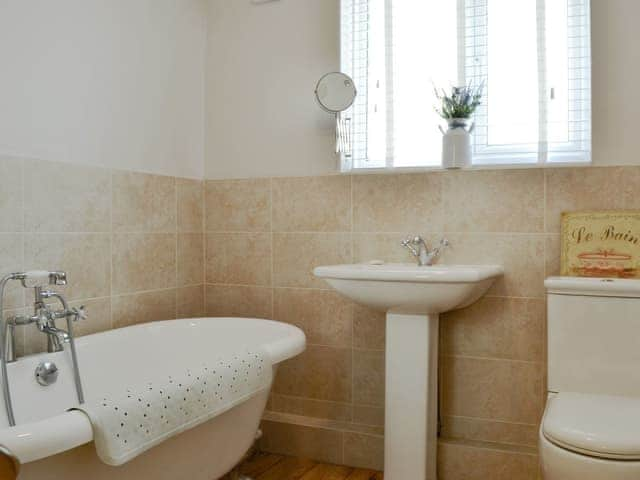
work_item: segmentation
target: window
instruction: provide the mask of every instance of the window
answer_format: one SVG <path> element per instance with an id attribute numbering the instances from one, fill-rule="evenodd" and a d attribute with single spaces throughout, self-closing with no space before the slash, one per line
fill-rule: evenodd
<path id="1" fill-rule="evenodd" d="M 453 85 L 485 84 L 483 100 L 474 117 L 476 126 L 473 137 L 473 164 L 478 165 L 589 162 L 591 146 L 590 31 L 590 0 L 341 0 L 342 70 L 352 76 L 358 89 L 358 96 L 348 115 L 352 118 L 352 157 L 343 158 L 343 169 L 441 166 L 441 134 L 437 126 L 445 124 L 434 111 L 436 103 L 433 86 L 449 89 Z"/>

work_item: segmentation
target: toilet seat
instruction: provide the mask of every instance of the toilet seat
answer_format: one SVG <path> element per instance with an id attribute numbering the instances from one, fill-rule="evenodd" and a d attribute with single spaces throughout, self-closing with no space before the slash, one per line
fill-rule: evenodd
<path id="1" fill-rule="evenodd" d="M 640 461 L 640 398 L 563 392 L 549 397 L 541 428 L 541 432 L 547 440 L 561 448 L 583 455 L 611 460 Z"/>
<path id="2" fill-rule="evenodd" d="M 559 446 L 547 439 L 540 430 L 540 438 L 539 445 L 542 479 L 548 480 L 640 480 L 640 461 L 629 461 L 615 460 L 589 456 L 574 452 Z"/>

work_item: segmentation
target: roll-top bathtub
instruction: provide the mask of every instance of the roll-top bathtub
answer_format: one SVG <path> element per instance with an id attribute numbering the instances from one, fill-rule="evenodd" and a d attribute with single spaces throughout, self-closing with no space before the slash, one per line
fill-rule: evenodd
<path id="1" fill-rule="evenodd" d="M 3 402 L 0 398 L 0 444 L 16 455 L 22 464 L 20 480 L 79 479 L 157 480 L 182 478 L 212 480 L 224 475 L 238 462 L 253 442 L 269 393 L 265 391 L 201 425 L 170 439 L 120 467 L 109 467 L 98 460 L 92 441 L 92 427 L 87 417 L 79 411 L 66 411 L 77 404 L 70 353 L 46 353 L 23 357 L 7 366 L 17 427 L 9 427 Z M 305 347 L 305 336 L 301 330 L 291 325 L 266 320 L 235 318 L 207 318 L 157 322 L 124 328 L 79 338 L 76 342 L 83 388 L 87 402 L 94 401 L 105 393 L 154 380 L 170 369 L 182 368 L 187 369 L 221 355 L 233 354 L 244 349 L 259 348 L 267 352 L 276 369 L 277 364 L 302 352 Z M 43 359 L 55 362 L 59 369 L 58 381 L 44 388 L 37 383 L 34 374 L 35 368 Z"/>

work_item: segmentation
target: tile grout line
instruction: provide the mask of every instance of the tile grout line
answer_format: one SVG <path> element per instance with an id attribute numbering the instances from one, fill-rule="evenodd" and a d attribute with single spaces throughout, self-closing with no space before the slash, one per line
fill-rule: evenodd
<path id="1" fill-rule="evenodd" d="M 207 181 L 205 178 L 202 183 L 202 218 L 201 220 L 203 236 L 203 304 L 203 315 L 208 317 L 208 290 L 207 286 L 208 252 L 208 247 L 209 233 L 207 233 L 207 214 L 208 210 L 207 193 Z"/>
<path id="2" fill-rule="evenodd" d="M 199 312 L 201 316 L 205 317 L 207 316 L 206 307 L 206 279 L 207 257 L 207 234 L 205 233 L 206 211 L 206 179 L 203 179 L 200 184 L 200 208 L 201 210 L 200 227 L 202 239 L 202 254 L 203 266 L 201 278 L 202 284 L 202 304 L 200 305 Z"/>
<path id="3" fill-rule="evenodd" d="M 270 205 L 269 210 L 269 221 L 270 241 L 271 245 L 270 252 L 270 285 L 269 285 L 271 296 L 271 318 L 274 319 L 275 315 L 275 300 L 274 277 L 274 252 L 273 213 L 274 209 L 273 198 L 273 186 L 274 182 L 272 176 L 269 179 L 269 201 Z"/>
<path id="4" fill-rule="evenodd" d="M 110 208 L 109 233 L 109 242 L 110 264 L 110 293 L 109 291 L 110 299 L 109 303 L 110 305 L 110 328 L 113 329 L 115 323 L 113 318 L 114 312 L 113 304 L 114 292 L 114 240 L 113 216 L 114 206 L 114 196 L 113 179 L 114 175 L 113 170 L 109 169 Z"/>
<path id="5" fill-rule="evenodd" d="M 439 358 L 459 359 L 476 360 L 494 362 L 511 363 L 522 364 L 532 366 L 543 366 L 547 363 L 543 360 L 527 360 L 507 358 L 493 357 L 486 357 L 474 355 L 468 355 L 451 353 L 447 353 L 439 356 Z"/>
<path id="6" fill-rule="evenodd" d="M 352 302 L 350 306 L 351 312 L 351 349 L 350 353 L 351 357 L 351 372 L 350 401 L 351 419 L 352 421 L 355 411 L 354 405 L 355 391 L 355 375 L 354 371 L 355 357 L 354 351 L 355 341 L 355 332 L 354 328 L 355 310 Z M 354 182 L 353 175 L 350 176 L 350 226 L 351 259 L 353 262 L 355 255 L 355 246 L 354 227 L 355 229 L 354 220 Z M 345 455 L 344 437 L 343 440 L 343 460 Z"/>
<path id="7" fill-rule="evenodd" d="M 26 222 L 26 170 L 25 161 L 20 161 L 21 194 L 21 206 L 22 228 L 23 232 L 21 236 L 21 256 L 22 254 L 21 263 L 21 270 L 26 270 L 26 231 L 27 229 Z M 22 328 L 21 334 L 23 347 L 26 351 L 26 344 L 27 338 L 25 328 Z M 26 295 L 23 290 L 20 295 L 19 300 L 26 310 Z M 0 312 L 1 316 L 4 312 Z"/>
<path id="8" fill-rule="evenodd" d="M 175 262 L 174 279 L 175 283 L 174 302 L 174 318 L 177 319 L 178 317 L 178 273 L 180 260 L 179 259 L 179 236 L 180 234 L 178 224 L 178 181 L 176 177 L 173 177 L 174 191 L 174 210 L 175 214 L 174 221 L 175 235 L 176 233 L 175 244 Z"/>

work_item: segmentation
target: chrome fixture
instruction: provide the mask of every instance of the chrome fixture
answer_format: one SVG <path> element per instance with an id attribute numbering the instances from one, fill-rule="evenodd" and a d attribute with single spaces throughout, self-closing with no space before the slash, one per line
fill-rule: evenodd
<path id="1" fill-rule="evenodd" d="M 315 96 L 318 103 L 322 109 L 328 113 L 335 115 L 336 122 L 335 141 L 335 153 L 343 155 L 349 159 L 352 155 L 352 133 L 351 116 L 344 114 L 353 104 L 357 95 L 357 91 L 353 79 L 346 74 L 341 72 L 330 72 L 321 77 L 316 86 L 315 91 Z"/>
<path id="2" fill-rule="evenodd" d="M 8 419 L 11 426 L 15 426 L 15 419 L 11 399 L 6 365 L 16 361 L 15 344 L 15 327 L 34 324 L 39 331 L 47 335 L 47 350 L 51 353 L 64 351 L 64 345 L 68 343 L 72 359 L 75 385 L 79 403 L 84 403 L 84 399 L 73 332 L 73 322 L 87 317 L 85 307 L 70 308 L 62 295 L 56 292 L 46 289 L 47 285 L 58 286 L 63 286 L 67 284 L 67 276 L 65 272 L 57 271 L 34 271 L 21 273 L 12 273 L 0 280 L 0 313 L 2 310 L 4 291 L 7 283 L 12 280 L 20 281 L 24 288 L 34 288 L 34 306 L 33 315 L 21 315 L 9 317 L 4 321 L 0 317 L 0 360 L 2 371 L 2 387 Z M 62 310 L 54 310 L 51 304 L 47 303 L 47 299 L 56 299 L 62 306 Z M 55 322 L 60 319 L 66 319 L 67 327 L 66 331 L 57 327 Z M 39 384 L 41 379 L 35 372 Z M 57 367 L 54 374 L 57 378 Z"/>
<path id="3" fill-rule="evenodd" d="M 35 372 L 36 380 L 40 385 L 44 386 L 48 386 L 56 382 L 59 372 L 58 368 L 55 363 L 47 361 L 42 361 L 36 368 Z"/>
<path id="4" fill-rule="evenodd" d="M 442 253 L 443 249 L 450 245 L 449 241 L 445 238 L 441 239 L 439 245 L 430 250 L 422 237 L 418 236 L 410 236 L 401 241 L 401 245 L 409 250 L 413 256 L 417 258 L 419 266 L 429 266 L 433 265 L 437 257 Z"/>

